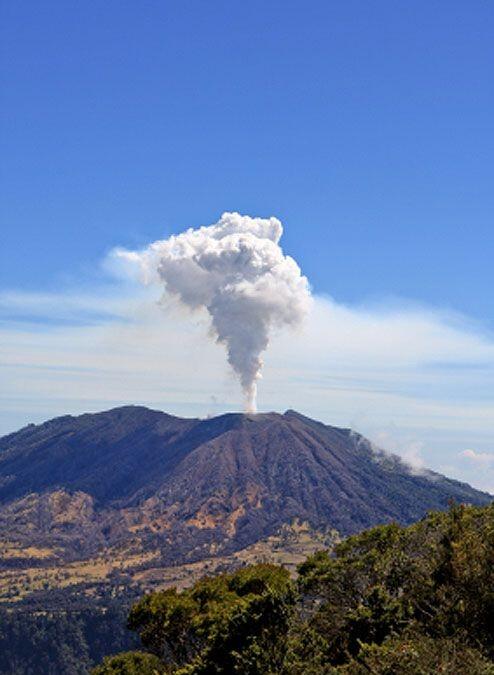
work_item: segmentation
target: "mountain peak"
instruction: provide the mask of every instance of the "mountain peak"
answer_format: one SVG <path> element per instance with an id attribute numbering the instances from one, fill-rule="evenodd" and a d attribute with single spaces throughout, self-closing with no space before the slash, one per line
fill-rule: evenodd
<path id="1" fill-rule="evenodd" d="M 0 533 L 25 522 L 25 535 L 43 542 L 57 531 L 66 546 L 79 550 L 105 543 L 155 539 L 167 554 L 178 559 L 198 555 L 204 546 L 215 546 L 217 550 L 247 546 L 297 519 L 317 528 L 334 528 L 344 535 L 392 519 L 406 524 L 422 517 L 428 510 L 446 508 L 450 500 L 485 505 L 492 498 L 466 485 L 435 474 L 414 475 L 404 463 L 375 453 L 367 440 L 347 429 L 328 426 L 294 411 L 248 414 L 232 412 L 204 419 L 181 418 L 141 406 L 124 406 L 97 413 L 60 417 L 40 425 L 27 427 L 0 440 Z M 66 507 L 82 519 L 59 531 L 60 512 L 54 505 L 74 500 L 85 507 Z"/>

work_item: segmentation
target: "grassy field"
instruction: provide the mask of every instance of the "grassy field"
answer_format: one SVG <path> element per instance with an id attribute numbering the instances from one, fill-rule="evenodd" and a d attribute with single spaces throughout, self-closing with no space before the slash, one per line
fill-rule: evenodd
<path id="1" fill-rule="evenodd" d="M 47 592 L 59 589 L 78 589 L 91 598 L 110 588 L 122 585 L 137 586 L 142 590 L 154 590 L 171 586 L 182 588 L 192 584 L 202 576 L 256 562 L 271 562 L 284 565 L 294 574 L 297 565 L 314 552 L 332 545 L 338 539 L 335 532 L 317 532 L 306 523 L 296 521 L 282 528 L 277 534 L 227 556 L 210 556 L 200 561 L 177 565 L 165 565 L 159 549 L 140 553 L 118 548 L 108 549 L 93 558 L 64 563 L 56 549 L 28 547 L 6 541 L 0 552 L 0 603 L 19 603 L 40 592 Z"/>

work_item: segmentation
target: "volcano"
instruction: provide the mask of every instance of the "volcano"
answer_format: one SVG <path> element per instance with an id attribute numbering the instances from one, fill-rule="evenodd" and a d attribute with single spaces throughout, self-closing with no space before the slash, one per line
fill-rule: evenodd
<path id="1" fill-rule="evenodd" d="M 325 425 L 291 410 L 281 414 L 226 414 L 207 419 L 184 419 L 138 406 L 127 406 L 99 413 L 60 417 L 39 425 L 31 425 L 0 439 L 0 537 L 23 546 L 46 547 L 67 559 L 80 559 L 116 546 L 139 552 L 159 548 L 162 558 L 174 564 L 203 559 L 206 555 L 235 552 L 273 534 L 289 523 L 302 522 L 317 530 L 333 530 L 344 536 L 374 525 L 392 521 L 408 524 L 422 517 L 429 510 L 445 509 L 451 501 L 482 505 L 491 502 L 492 496 L 428 470 L 418 473 L 397 457 L 377 448 L 353 430 Z"/>

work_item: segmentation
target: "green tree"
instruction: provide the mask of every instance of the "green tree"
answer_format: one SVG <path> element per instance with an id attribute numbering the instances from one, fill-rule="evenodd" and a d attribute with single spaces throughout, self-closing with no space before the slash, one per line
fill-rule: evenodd
<path id="1" fill-rule="evenodd" d="M 174 589 L 147 595 L 131 609 L 127 626 L 138 633 L 144 647 L 157 656 L 177 673 L 194 675 L 216 673 L 252 675 L 267 675 L 280 671 L 285 655 L 283 640 L 288 631 L 295 601 L 294 589 L 287 570 L 273 565 L 261 564 L 241 569 L 233 573 L 204 578 L 192 587 L 179 593 Z"/>
<path id="2" fill-rule="evenodd" d="M 324 643 L 320 648 L 332 665 L 344 664 L 358 655 L 364 644 L 379 644 L 411 627 L 430 638 L 460 640 L 464 645 L 480 650 L 489 658 L 494 656 L 494 644 L 491 627 L 494 623 L 494 506 L 481 508 L 454 506 L 446 513 L 433 513 L 414 525 L 406 528 L 394 524 L 377 527 L 349 538 L 337 546 L 333 554 L 323 552 L 311 557 L 299 567 L 301 592 L 315 604 L 309 623 Z"/>
<path id="3" fill-rule="evenodd" d="M 166 671 L 160 659 L 153 654 L 138 652 L 126 652 L 112 657 L 106 657 L 101 665 L 92 670 L 92 675 L 166 675 Z"/>
<path id="4" fill-rule="evenodd" d="M 345 665 L 338 668 L 334 671 L 334 675 L 367 675 L 371 673 L 375 675 L 430 675 L 434 673 L 443 673 L 451 675 L 494 675 L 494 664 L 478 651 L 456 640 L 443 638 L 437 639 L 419 635 L 392 639 L 380 645 L 375 644 L 363 645 L 358 655 Z"/>
<path id="5" fill-rule="evenodd" d="M 494 505 L 482 508 L 453 506 L 445 513 L 433 513 L 410 527 L 388 524 L 368 530 L 339 543 L 332 552 L 320 552 L 307 559 L 299 568 L 299 577 L 296 588 L 283 567 L 261 564 L 203 579 L 180 593 L 175 588 L 143 597 L 131 610 L 127 626 L 137 632 L 148 655 L 142 667 L 150 665 L 161 675 L 326 675 L 427 675 L 438 672 L 460 675 L 494 675 Z M 125 673 L 132 675 L 145 655 L 109 660 L 97 674 Z"/>

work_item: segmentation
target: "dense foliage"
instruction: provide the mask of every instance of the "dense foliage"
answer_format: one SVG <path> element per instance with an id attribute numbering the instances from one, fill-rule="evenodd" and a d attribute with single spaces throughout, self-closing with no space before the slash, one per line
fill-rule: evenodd
<path id="1" fill-rule="evenodd" d="M 93 669 L 93 675 L 158 675 L 165 672 L 162 662 L 158 657 L 150 653 L 138 652 L 125 652 L 112 657 L 106 657 L 101 666 Z"/>
<path id="2" fill-rule="evenodd" d="M 278 672 L 284 662 L 284 650 L 278 637 L 288 632 L 295 600 L 293 585 L 286 570 L 273 565 L 257 565 L 244 568 L 236 572 L 203 579 L 191 588 L 180 593 L 173 589 L 147 596 L 133 607 L 129 616 L 128 626 L 139 633 L 143 646 L 163 660 L 172 671 L 180 674 L 222 672 L 263 673 Z"/>
<path id="3" fill-rule="evenodd" d="M 139 634 L 145 652 L 132 652 L 109 659 L 94 671 L 98 675 L 145 673 L 183 675 L 241 674 L 246 675 L 326 675 L 372 673 L 383 675 L 416 675 L 442 672 L 457 675 L 494 675 L 494 505 L 485 508 L 456 506 L 447 513 L 434 513 L 407 529 L 394 524 L 377 527 L 345 540 L 332 552 L 317 553 L 300 566 L 298 583 L 291 582 L 285 570 L 271 565 L 254 565 L 229 574 L 204 579 L 185 591 L 170 590 L 146 596 L 131 609 L 127 625 Z"/>
<path id="4" fill-rule="evenodd" d="M 8 675 L 81 675 L 86 673 L 107 654 L 124 649 L 131 649 L 137 646 L 136 637 L 125 628 L 125 616 L 127 612 L 120 602 L 114 606 L 76 611 L 46 611 L 0 610 L 0 674 Z"/>

